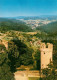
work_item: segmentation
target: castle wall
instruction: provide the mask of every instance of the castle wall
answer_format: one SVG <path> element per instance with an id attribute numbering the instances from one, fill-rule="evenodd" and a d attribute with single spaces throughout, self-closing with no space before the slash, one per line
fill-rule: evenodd
<path id="1" fill-rule="evenodd" d="M 47 68 L 49 66 L 47 66 L 53 59 L 52 60 L 53 54 L 53 45 L 49 43 L 47 43 L 47 47 L 48 45 L 47 49 L 45 43 L 42 43 L 41 46 L 41 50 L 40 48 L 41 52 L 41 69 Z"/>

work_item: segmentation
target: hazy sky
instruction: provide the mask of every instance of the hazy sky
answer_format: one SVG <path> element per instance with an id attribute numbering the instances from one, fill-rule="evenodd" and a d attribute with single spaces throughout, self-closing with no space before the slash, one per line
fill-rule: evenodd
<path id="1" fill-rule="evenodd" d="M 0 0 L 0 17 L 7 17 L 20 16 L 32 16 L 45 15 L 57 15 L 57 0 Z"/>

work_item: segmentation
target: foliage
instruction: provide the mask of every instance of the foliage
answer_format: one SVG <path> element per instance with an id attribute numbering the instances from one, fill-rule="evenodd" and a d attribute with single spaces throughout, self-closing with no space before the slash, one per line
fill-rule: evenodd
<path id="1" fill-rule="evenodd" d="M 12 20 L 10 21 L 6 21 L 2 22 L 4 21 L 0 22 L 0 31 L 2 32 L 11 31 L 9 30 L 20 31 L 27 32 L 32 31 L 31 27 L 28 27 L 26 24 L 14 22 Z"/>
<path id="2" fill-rule="evenodd" d="M 53 22 L 49 24 L 38 27 L 35 29 L 39 30 L 49 33 L 53 33 L 57 32 L 57 21 L 55 22 Z"/>
<path id="3" fill-rule="evenodd" d="M 19 56 L 19 52 L 17 46 L 13 44 L 15 43 L 11 41 L 9 42 L 8 53 L 8 57 L 10 61 L 9 66 L 11 67 L 11 71 L 14 72 L 16 71 L 16 63 L 19 61 L 17 60 Z"/>
<path id="4" fill-rule="evenodd" d="M 27 47 L 27 45 L 22 42 L 21 41 L 17 39 L 18 40 L 14 40 L 12 41 L 16 44 L 14 45 L 17 45 L 19 52 L 19 59 L 21 63 L 21 65 L 28 65 L 33 63 L 33 59 L 32 55 L 33 51 L 31 48 Z"/>
<path id="5" fill-rule="evenodd" d="M 3 51 L 7 50 L 6 49 L 4 45 L 2 44 L 0 44 L 0 52 Z"/>
<path id="6" fill-rule="evenodd" d="M 37 50 L 34 56 L 36 61 L 36 69 L 39 70 L 40 70 L 40 50 Z"/>
<path id="7" fill-rule="evenodd" d="M 32 53 L 32 49 L 28 48 L 26 49 L 26 53 L 24 53 L 20 56 L 21 64 L 26 66 L 32 64 L 33 64 L 33 60 Z"/>
<path id="8" fill-rule="evenodd" d="M 32 55 L 33 51 L 31 48 L 27 47 L 27 45 L 26 45 L 22 42 L 20 42 L 22 41 L 17 39 L 19 38 L 16 38 L 11 41 L 9 43 L 8 56 L 10 60 L 10 64 L 9 65 L 11 66 L 11 70 L 12 72 L 16 71 L 16 68 L 22 65 L 28 65 L 33 64 L 33 59 Z"/>
<path id="9" fill-rule="evenodd" d="M 43 69 L 43 74 L 46 76 L 42 79 L 45 80 L 57 80 L 57 71 L 54 65 L 53 64 L 49 64 L 49 67 L 45 69 Z"/>
<path id="10" fill-rule="evenodd" d="M 9 62 L 8 55 L 5 50 L 4 53 L 0 53 L 0 80 L 15 80 L 14 77 L 14 76 L 10 69 Z M 0 47 L 1 47 L 1 46 L 0 45 Z M 2 48 L 3 50 L 3 47 Z"/>

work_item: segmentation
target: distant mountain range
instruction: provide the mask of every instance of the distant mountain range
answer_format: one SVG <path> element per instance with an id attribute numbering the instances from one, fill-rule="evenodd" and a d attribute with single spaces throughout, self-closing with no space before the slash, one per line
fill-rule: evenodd
<path id="1" fill-rule="evenodd" d="M 23 23 L 24 25 L 24 22 L 19 20 L 17 20 L 13 18 L 0 18 L 0 22 L 9 21 L 10 21 L 18 23 Z"/>
<path id="2" fill-rule="evenodd" d="M 43 20 L 47 19 L 48 20 L 57 20 L 57 15 L 42 15 L 40 16 L 23 16 L 13 17 L 10 18 L 14 19 L 18 19 L 31 20 L 42 19 Z"/>
<path id="3" fill-rule="evenodd" d="M 11 17 L 6 17 L 4 18 L 0 17 L 0 21 L 3 20 L 14 19 L 18 19 L 31 20 L 35 20 L 39 19 L 46 20 L 44 19 L 53 20 L 57 20 L 57 15 L 43 15 L 39 16 L 23 16 Z"/>

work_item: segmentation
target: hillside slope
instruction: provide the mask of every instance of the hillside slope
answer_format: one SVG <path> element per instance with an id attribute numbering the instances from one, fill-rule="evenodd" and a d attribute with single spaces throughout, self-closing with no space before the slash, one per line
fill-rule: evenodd
<path id="1" fill-rule="evenodd" d="M 23 22 L 18 20 L 14 20 L 10 19 L 11 20 L 5 19 L 1 19 L 0 17 L 0 31 L 4 32 L 5 31 L 14 30 L 19 31 L 28 32 L 32 31 L 31 27 L 29 27 L 24 23 Z M 5 21 L 4 22 L 4 20 L 5 20 Z"/>
<path id="2" fill-rule="evenodd" d="M 49 33 L 56 33 L 57 31 L 57 21 L 52 23 L 38 27 L 35 29 L 39 30 Z"/>

